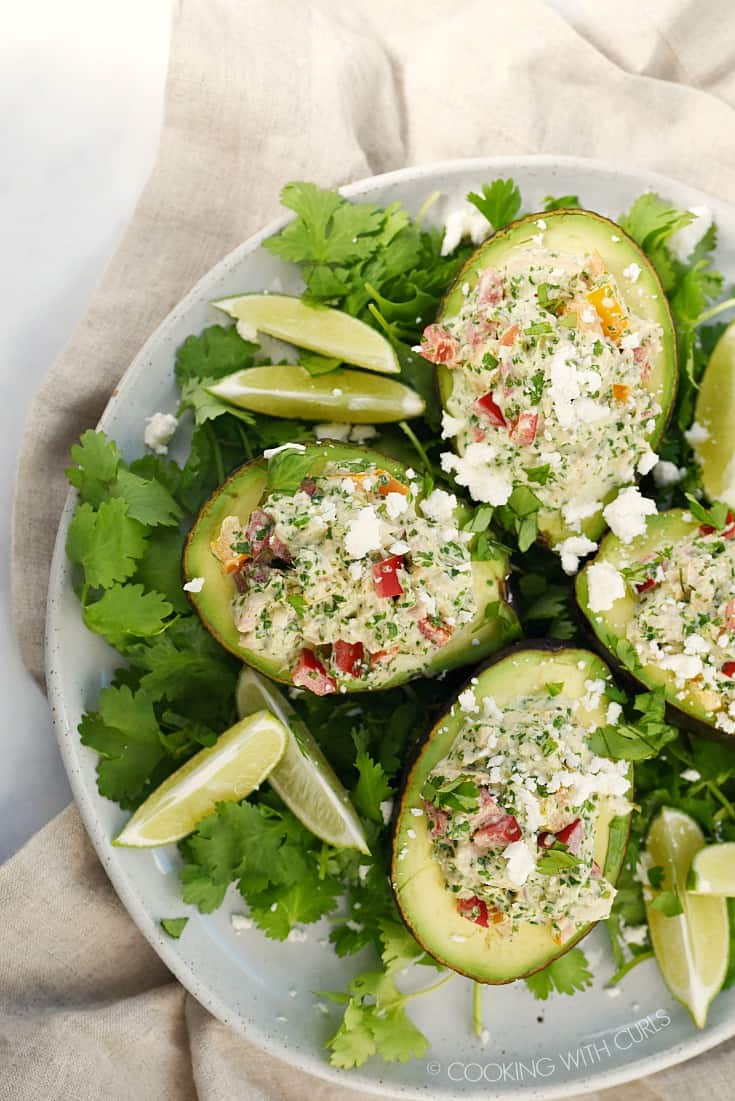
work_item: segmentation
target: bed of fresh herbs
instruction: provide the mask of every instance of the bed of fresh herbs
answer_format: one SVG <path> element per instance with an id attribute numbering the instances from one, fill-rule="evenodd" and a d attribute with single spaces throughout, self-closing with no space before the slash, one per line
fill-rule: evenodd
<path id="1" fill-rule="evenodd" d="M 113 440 L 89 430 L 73 449 L 68 475 L 80 498 L 68 533 L 67 554 L 76 565 L 83 621 L 121 654 L 121 666 L 78 728 L 84 744 L 99 752 L 98 791 L 125 809 L 134 809 L 170 772 L 235 721 L 234 694 L 238 665 L 204 630 L 182 591 L 180 560 L 185 533 L 201 504 L 231 470 L 269 446 L 314 438 L 309 424 L 255 415 L 226 406 L 205 392 L 210 381 L 264 360 L 257 345 L 242 340 L 235 329 L 213 325 L 182 343 L 174 366 L 184 415 L 192 422 L 191 448 L 183 467 L 152 453 L 126 464 Z M 219 907 L 234 882 L 259 930 L 281 941 L 292 931 L 328 916 L 332 949 L 342 957 L 368 949 L 372 956 L 343 992 L 319 993 L 344 1006 L 342 1022 L 327 1044 L 333 1065 L 349 1069 L 376 1054 L 388 1062 L 423 1055 L 430 1043 L 409 1019 L 397 975 L 416 963 L 434 966 L 401 923 L 387 880 L 390 841 L 381 806 L 397 796 L 402 769 L 413 747 L 466 674 L 461 671 L 444 679 L 348 699 L 321 699 L 302 692 L 296 704 L 348 790 L 365 826 L 372 856 L 331 848 L 310 834 L 267 787 L 242 804 L 221 804 L 182 845 L 182 899 L 205 913 Z M 281 194 L 295 218 L 264 247 L 300 268 L 308 301 L 336 306 L 382 330 L 397 349 L 402 379 L 426 397 L 425 419 L 383 430 L 374 445 L 421 470 L 428 482 L 445 477 L 439 472 L 439 412 L 431 366 L 411 351 L 471 248 L 463 243 L 449 258 L 441 255 L 442 233 L 394 204 L 385 209 L 346 201 L 337 192 L 293 182 Z M 623 927 L 646 921 L 636 866 L 649 821 L 662 804 L 679 807 L 696 818 L 710 839 L 735 840 L 735 752 L 667 726 L 661 697 L 649 693 L 633 700 L 617 689 L 628 724 L 596 733 L 600 751 L 635 762 L 637 808 L 614 911 L 607 923 L 614 960 L 613 984 L 651 952 L 649 943 L 627 946 Z M 646 478 L 645 492 L 665 509 L 698 492 L 697 469 L 682 432 L 690 424 L 698 379 L 723 325 L 712 322 L 711 302 L 723 296 L 723 276 L 711 265 L 716 233 L 712 227 L 685 265 L 674 259 L 666 240 L 692 216 L 647 193 L 619 220 L 657 268 L 677 323 L 680 360 L 679 397 L 660 455 L 689 471 L 679 487 L 660 491 Z M 480 534 L 476 556 L 493 556 L 499 541 L 512 549 L 513 582 L 526 635 L 582 643 L 571 607 L 571 587 L 552 556 L 535 545 L 537 498 L 525 489 L 502 508 L 478 507 L 469 523 Z M 538 999 L 584 990 L 593 980 L 582 948 L 575 948 L 525 983 Z M 520 214 L 522 198 L 513 180 L 498 179 L 468 197 L 497 231 Z M 339 362 L 304 351 L 299 360 L 314 374 L 334 370 Z M 468 1024 L 483 1032 L 479 987 L 468 1001 Z M 170 936 L 181 936 L 187 918 L 162 918 L 161 925 Z M 576 195 L 546 199 L 544 210 L 580 205 Z M 680 902 L 671 892 L 659 892 L 655 904 L 675 914 Z M 694 768 L 701 778 L 692 784 L 680 775 Z M 726 985 L 735 980 L 732 960 Z M 647 874 L 657 888 L 655 867 Z"/>

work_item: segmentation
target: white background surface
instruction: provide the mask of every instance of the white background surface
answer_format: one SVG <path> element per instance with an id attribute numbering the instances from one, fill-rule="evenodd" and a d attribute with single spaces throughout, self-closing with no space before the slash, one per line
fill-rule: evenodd
<path id="1" fill-rule="evenodd" d="M 0 169 L 0 475 L 0 514 L 7 518 L 0 528 L 0 687 L 3 710 L 0 774 L 0 862 L 67 803 L 70 796 L 43 695 L 22 667 L 15 645 L 10 608 L 9 545 L 14 471 L 26 414 L 33 392 L 74 329 L 131 213 L 152 165 L 160 129 L 172 0 L 131 0 L 114 5 L 108 0 L 0 0 L 0 130 L 4 145 Z M 570 22 L 586 0 L 550 0 Z"/>

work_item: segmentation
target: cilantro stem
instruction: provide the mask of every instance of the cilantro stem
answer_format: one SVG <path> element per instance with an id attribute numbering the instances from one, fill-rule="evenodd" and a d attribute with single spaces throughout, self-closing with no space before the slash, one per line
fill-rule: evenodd
<path id="1" fill-rule="evenodd" d="M 247 434 L 239 421 L 236 421 L 236 426 L 245 454 L 250 461 L 253 457 L 253 452 L 247 437 Z"/>
<path id="2" fill-rule="evenodd" d="M 606 987 L 609 988 L 618 984 L 634 967 L 648 959 L 653 958 L 654 954 L 653 950 L 650 949 L 635 955 L 618 969 L 607 982 Z"/>
<path id="3" fill-rule="evenodd" d="M 456 977 L 455 973 L 451 972 L 436 982 L 417 991 L 402 995 L 402 1001 L 406 1002 L 440 988 Z"/>
<path id="4" fill-rule="evenodd" d="M 731 803 L 722 792 L 716 781 L 707 781 L 706 786 L 711 793 L 721 804 L 731 818 L 735 818 L 735 809 Z"/>
<path id="5" fill-rule="evenodd" d="M 426 471 L 430 473 L 432 469 L 431 464 L 425 451 L 422 445 L 407 422 L 401 421 L 399 426 L 411 443 L 418 454 Z"/>
<path id="6" fill-rule="evenodd" d="M 723 312 L 731 308 L 735 307 L 735 297 L 723 301 L 717 304 L 700 314 L 694 323 L 694 328 L 702 324 L 709 321 Z"/>
<path id="7" fill-rule="evenodd" d="M 217 474 L 218 485 L 221 485 L 225 479 L 225 475 L 222 454 L 212 423 L 208 420 L 207 425 L 207 430 L 214 456 Z"/>
<path id="8" fill-rule="evenodd" d="M 482 993 L 483 991 L 482 984 L 475 982 L 473 984 L 472 1007 L 473 1030 L 475 1035 L 480 1038 L 484 1030 Z"/>
<path id="9" fill-rule="evenodd" d="M 623 966 L 625 959 L 625 955 L 620 944 L 619 935 L 619 920 L 617 916 L 613 915 L 607 919 L 605 923 L 609 938 L 616 966 L 618 969 Z"/>

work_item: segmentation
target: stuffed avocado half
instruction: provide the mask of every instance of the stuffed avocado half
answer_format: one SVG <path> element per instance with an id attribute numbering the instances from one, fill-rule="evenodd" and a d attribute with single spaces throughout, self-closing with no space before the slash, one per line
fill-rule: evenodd
<path id="1" fill-rule="evenodd" d="M 735 735 L 735 517 L 729 512 L 721 529 L 695 520 L 689 512 L 674 509 L 647 517 L 645 533 L 626 544 L 611 533 L 603 539 L 597 556 L 577 575 L 576 588 L 577 601 L 599 643 L 615 662 L 644 687 L 663 688 L 672 720 L 678 720 L 697 733 Z"/>
<path id="2" fill-rule="evenodd" d="M 586 742 L 592 730 L 614 720 L 606 694 L 612 676 L 600 658 L 588 651 L 532 642 L 517 645 L 491 661 L 464 690 L 422 744 L 405 782 L 395 823 L 391 881 L 403 919 L 430 956 L 480 982 L 500 984 L 526 976 L 565 952 L 610 912 L 626 846 L 632 794 L 630 765 L 597 756 Z"/>
<path id="3" fill-rule="evenodd" d="M 562 210 L 526 217 L 495 234 L 468 260 L 446 297 L 436 323 L 424 331 L 420 352 L 436 365 L 443 408 L 443 433 L 455 450 L 443 456 L 443 465 L 477 499 L 495 506 L 505 505 L 520 486 L 531 490 L 539 500 L 538 526 L 539 538 L 557 548 L 568 539 L 596 540 L 605 528 L 601 511 L 617 490 L 654 466 L 654 451 L 671 409 L 676 383 L 676 347 L 672 320 L 664 293 L 650 261 L 619 226 L 596 214 L 580 210 Z"/>
<path id="4" fill-rule="evenodd" d="M 492 560 L 473 560 L 474 535 L 460 529 L 469 512 L 454 495 L 437 488 L 426 493 L 421 479 L 399 462 L 377 452 L 344 444 L 287 445 L 238 469 L 205 504 L 190 533 L 182 562 L 193 604 L 207 629 L 230 651 L 275 680 L 298 685 L 319 695 L 384 688 L 481 659 L 521 633 L 506 596 L 507 559 L 500 549 Z"/>

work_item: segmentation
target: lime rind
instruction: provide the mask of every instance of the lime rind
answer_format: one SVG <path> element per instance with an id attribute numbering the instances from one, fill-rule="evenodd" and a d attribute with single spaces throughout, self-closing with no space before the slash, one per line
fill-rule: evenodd
<path id="1" fill-rule="evenodd" d="M 383 374 L 398 374 L 400 369 L 395 351 L 387 339 L 375 329 L 354 317 L 336 309 L 311 306 L 298 297 L 279 294 L 246 294 L 213 301 L 212 305 L 254 330 L 328 357 L 333 357 L 357 367 Z"/>
<path id="2" fill-rule="evenodd" d="M 288 732 L 281 721 L 265 710 L 259 708 L 257 712 L 242 719 L 220 736 L 216 744 L 200 751 L 162 782 L 137 810 L 113 842 L 118 847 L 155 847 L 177 841 L 192 832 L 198 823 L 222 801 L 239 801 L 258 788 L 285 753 L 289 740 Z"/>
<path id="3" fill-rule="evenodd" d="M 284 756 L 268 777 L 268 781 L 296 817 L 316 836 L 334 846 L 357 849 L 368 855 L 369 850 L 362 824 L 344 788 L 311 733 L 283 694 L 273 685 L 254 670 L 244 666 L 239 678 L 236 697 L 238 714 L 244 715 L 258 708 L 266 708 L 279 719 L 290 735 Z"/>
<path id="4" fill-rule="evenodd" d="M 735 508 L 735 451 L 732 444 L 735 419 L 735 321 L 728 326 L 713 350 L 701 381 L 695 409 L 695 430 L 692 436 L 692 444 L 699 464 L 703 488 L 711 501 L 720 500 Z"/>

